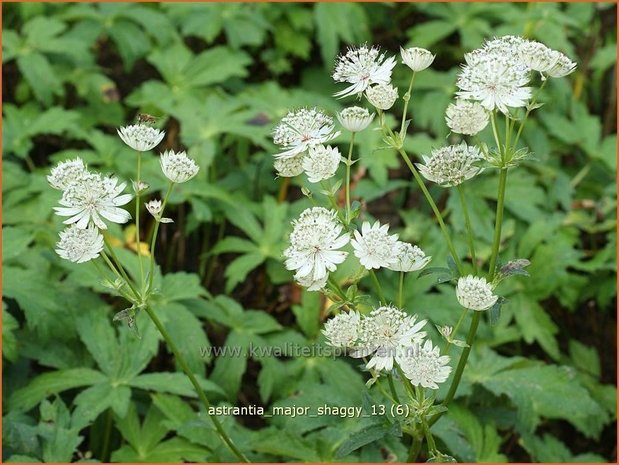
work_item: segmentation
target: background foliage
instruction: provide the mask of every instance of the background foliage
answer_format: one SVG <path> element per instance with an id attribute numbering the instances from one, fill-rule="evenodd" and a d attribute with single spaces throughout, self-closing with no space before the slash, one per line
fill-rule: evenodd
<path id="1" fill-rule="evenodd" d="M 291 284 L 281 258 L 290 219 L 308 205 L 297 186 L 273 175 L 270 130 L 290 107 L 316 105 L 337 112 L 330 72 L 335 55 L 348 44 L 376 43 L 395 54 L 403 44 L 427 47 L 438 55 L 433 68 L 418 75 L 412 102 L 413 130 L 405 145 L 416 156 L 454 139 L 444 124 L 443 113 L 455 90 L 455 77 L 464 54 L 492 35 L 524 34 L 566 53 L 580 64 L 576 74 L 548 85 L 541 100 L 548 102 L 523 135 L 538 159 L 509 176 L 503 258 L 529 257 L 531 278 L 512 281 L 500 289 L 509 301 L 495 325 L 484 321 L 455 404 L 435 427 L 442 449 L 463 461 L 616 461 L 616 292 L 615 277 L 616 233 L 616 6 L 609 4 L 351 4 L 3 4 L 3 412 L 3 459 L 10 461 L 65 461 L 87 459 L 122 461 L 211 461 L 232 459 L 198 411 L 191 387 L 160 344 L 153 326 L 140 318 L 141 340 L 110 320 L 119 303 L 97 282 L 94 268 L 67 264 L 52 252 L 61 221 L 51 213 L 58 196 L 44 180 L 50 164 L 78 154 L 92 165 L 128 180 L 133 172 L 134 156 L 115 134 L 115 128 L 132 120 L 138 111 L 156 115 L 168 133 L 161 147 L 186 149 L 202 166 L 197 179 L 179 188 L 171 199 L 175 224 L 162 230 L 158 259 L 165 273 L 156 309 L 215 402 L 226 404 L 367 406 L 385 401 L 377 394 L 365 395 L 361 373 L 345 359 L 202 356 L 199 348 L 322 343 L 319 330 L 329 304 Z M 226 430 L 257 461 L 405 460 L 405 450 L 398 427 L 389 416 L 369 419 L 222 417 Z M 420 244 L 441 267 L 447 252 L 427 206 L 394 152 L 373 150 L 381 144 L 374 132 L 357 137 L 361 158 L 354 194 L 366 200 L 367 214 L 389 222 L 404 240 Z M 453 323 L 457 310 L 451 289 L 426 276 L 406 281 L 406 307 L 438 324 Z M 496 180 L 483 176 L 466 186 L 483 259 L 489 256 Z M 438 189 L 432 190 L 456 231 L 465 229 L 455 198 Z M 132 231 L 117 227 L 110 230 L 128 267 L 134 266 Z M 145 176 L 155 191 L 165 186 L 155 154 L 145 162 Z M 407 81 L 405 70 L 398 66 L 394 78 L 401 86 Z M 384 285 L 393 294 L 396 278 L 384 275 Z M 465 255 L 466 245 L 461 238 L 455 245 Z"/>

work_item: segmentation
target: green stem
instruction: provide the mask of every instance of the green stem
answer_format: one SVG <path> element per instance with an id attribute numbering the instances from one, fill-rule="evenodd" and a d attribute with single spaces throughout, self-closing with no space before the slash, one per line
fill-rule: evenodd
<path id="1" fill-rule="evenodd" d="M 467 233 L 468 242 L 473 268 L 475 275 L 477 274 L 477 262 L 475 249 L 473 237 L 473 232 L 471 224 L 467 205 L 463 190 L 462 185 L 458 185 L 457 188 L 459 195 L 461 204 L 463 211 Z"/>
<path id="2" fill-rule="evenodd" d="M 501 152 L 503 152 L 503 148 L 501 146 L 500 139 L 498 133 L 496 121 L 496 111 L 491 112 L 491 123 L 494 137 L 497 145 L 497 149 Z"/>
<path id="3" fill-rule="evenodd" d="M 425 435 L 426 439 L 428 443 L 428 448 L 430 455 L 435 455 L 435 454 L 437 450 L 435 442 L 432 434 L 429 427 L 424 417 L 424 419 L 422 419 L 422 425 Z"/>
<path id="4" fill-rule="evenodd" d="M 445 239 L 450 252 L 453 258 L 459 273 L 461 276 L 463 272 L 462 264 L 453 244 L 441 214 L 436 204 L 432 198 L 416 168 L 405 151 L 400 148 L 399 152 L 405 161 L 422 191 L 427 201 L 432 209 L 441 229 L 443 235 Z"/>
<path id="5" fill-rule="evenodd" d="M 155 259 L 155 246 L 158 233 L 161 222 L 157 218 L 156 222 L 151 240 L 150 249 L 150 256 L 151 256 L 149 272 L 149 279 L 147 291 L 149 294 L 152 290 L 153 279 L 154 275 Z M 163 215 L 169 197 L 175 183 L 171 182 L 170 183 L 167 190 L 163 200 L 161 210 L 159 214 L 160 219 Z"/>
<path id="6" fill-rule="evenodd" d="M 352 154 L 354 145 L 355 133 L 352 131 L 350 145 L 348 155 L 348 161 L 346 167 L 346 223 L 349 224 L 351 220 L 351 213 L 350 190 L 350 181 L 352 158 Z"/>
<path id="7" fill-rule="evenodd" d="M 400 271 L 399 281 L 398 298 L 398 306 L 401 310 L 403 307 L 403 292 L 404 276 L 404 272 Z"/>
<path id="8" fill-rule="evenodd" d="M 413 435 L 413 441 L 409 450 L 409 452 L 407 460 L 408 463 L 415 463 L 421 450 L 422 443 L 422 439 L 417 437 Z"/>
<path id="9" fill-rule="evenodd" d="M 205 408 L 207 416 L 208 416 L 220 437 L 236 457 L 242 462 L 248 463 L 249 461 L 245 455 L 237 448 L 223 428 L 216 416 L 210 415 L 209 410 L 211 406 L 210 402 L 198 382 L 195 376 L 189 367 L 165 328 L 153 310 L 149 306 L 145 306 L 145 310 L 161 334 L 170 349 L 173 353 L 178 363 L 189 379 L 195 390 L 198 396 Z"/>
<path id="10" fill-rule="evenodd" d="M 493 241 L 493 245 L 490 262 L 489 269 L 488 282 L 490 282 L 494 279 L 496 264 L 499 252 L 501 239 L 501 234 L 503 218 L 505 195 L 507 175 L 507 168 L 500 169 L 496 217 Z"/>
<path id="11" fill-rule="evenodd" d="M 137 166 L 136 197 L 136 205 L 135 209 L 136 223 L 136 247 L 138 258 L 140 270 L 140 276 L 141 280 L 140 282 L 141 288 L 144 284 L 144 273 L 140 243 L 140 215 L 141 207 L 140 194 L 141 172 L 141 152 L 138 151 L 137 162 Z"/>
<path id="12" fill-rule="evenodd" d="M 402 117 L 400 133 L 401 139 L 403 143 L 405 135 L 404 133 L 405 123 L 407 114 L 408 106 L 412 93 L 412 88 L 416 73 L 414 70 L 409 84 L 408 89 L 406 93 L 403 98 L 404 100 L 404 107 Z"/>
<path id="13" fill-rule="evenodd" d="M 381 303 L 386 304 L 387 302 L 383 293 L 382 288 L 379 282 L 375 272 L 372 268 L 369 272 L 369 273 L 371 277 L 380 301 Z"/>
<path id="14" fill-rule="evenodd" d="M 108 265 L 117 275 L 119 277 L 125 281 L 133 293 L 137 301 L 141 301 L 140 295 L 136 288 L 134 287 L 132 282 L 115 254 L 111 245 L 106 241 L 107 248 L 115 263 L 112 262 L 105 252 L 102 251 L 101 255 L 104 259 Z"/>
<path id="15" fill-rule="evenodd" d="M 388 374 L 387 377 L 390 390 L 393 398 L 396 402 L 398 405 L 400 402 L 394 383 L 392 374 Z"/>
<path id="16" fill-rule="evenodd" d="M 108 408 L 106 415 L 104 435 L 103 438 L 103 444 L 101 452 L 101 461 L 105 463 L 105 462 L 109 462 L 110 457 L 109 456 L 109 449 L 111 434 L 113 423 L 113 418 L 112 409 Z"/>
<path id="17" fill-rule="evenodd" d="M 516 150 L 518 142 L 528 117 L 532 110 L 532 108 L 536 103 L 538 97 L 545 85 L 548 80 L 544 80 L 539 89 L 535 94 L 530 104 L 520 125 L 513 144 L 514 150 Z"/>

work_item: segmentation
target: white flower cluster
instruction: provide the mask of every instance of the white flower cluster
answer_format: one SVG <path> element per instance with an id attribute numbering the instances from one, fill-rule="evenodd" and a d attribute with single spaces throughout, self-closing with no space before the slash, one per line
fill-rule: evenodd
<path id="1" fill-rule="evenodd" d="M 137 151 L 149 151 L 158 145 L 164 137 L 165 132 L 152 127 L 146 124 L 138 123 L 138 124 L 122 127 L 117 130 L 119 136 L 127 145 Z"/>
<path id="2" fill-rule="evenodd" d="M 395 57 L 386 58 L 384 53 L 380 52 L 379 48 L 373 47 L 362 46 L 357 48 L 350 48 L 345 54 L 338 57 L 333 75 L 333 79 L 337 82 L 345 82 L 352 85 L 333 95 L 339 97 L 345 97 L 351 95 L 357 95 L 363 93 L 371 84 L 388 84 L 391 80 L 392 71 L 396 64 Z"/>
<path id="3" fill-rule="evenodd" d="M 174 183 L 184 183 L 196 176 L 199 170 L 199 168 L 195 161 L 188 157 L 184 151 L 180 152 L 176 152 L 169 150 L 161 154 L 160 159 L 160 163 L 162 171 L 169 180 Z"/>
<path id="4" fill-rule="evenodd" d="M 403 372 L 413 385 L 434 389 L 438 389 L 438 383 L 445 382 L 451 371 L 448 356 L 441 356 L 438 347 L 434 347 L 429 339 L 424 341 L 427 332 L 421 330 L 427 324 L 425 320 L 418 321 L 417 315 L 409 315 L 400 309 L 392 306 L 383 306 L 371 311 L 369 315 L 362 315 L 355 311 L 340 314 L 326 322 L 323 331 L 328 343 L 333 346 L 348 349 L 350 355 L 356 358 L 371 357 L 366 366 L 376 372 L 391 372 L 395 362 L 399 364 Z"/>
<path id="5" fill-rule="evenodd" d="M 338 250 L 348 243 L 350 238 L 347 234 L 342 234 L 343 227 L 337 219 L 335 212 L 321 207 L 315 207 L 304 210 L 299 218 L 293 221 L 293 230 L 290 236 L 290 246 L 283 252 L 286 259 L 285 264 L 288 269 L 296 272 L 295 279 L 309 290 L 320 290 L 326 285 L 329 273 L 335 270 L 337 265 L 345 260 L 347 252 Z"/>
<path id="6" fill-rule="evenodd" d="M 484 169 L 474 164 L 484 158 L 476 146 L 468 146 L 464 141 L 463 143 L 432 150 L 431 156 L 422 156 L 425 164 L 416 163 L 416 165 L 422 175 L 427 179 L 444 187 L 456 186 L 478 174 Z"/>
<path id="7" fill-rule="evenodd" d="M 531 97 L 531 88 L 526 86 L 530 80 L 530 71 L 536 71 L 541 73 L 543 80 L 547 77 L 561 77 L 571 73 L 575 70 L 576 64 L 560 52 L 551 49 L 540 43 L 513 36 L 504 36 L 487 42 L 478 50 L 465 54 L 465 64 L 457 79 L 457 85 L 460 89 L 457 95 L 463 99 L 477 101 L 486 109 L 490 111 L 497 109 L 505 114 L 509 112 L 508 107 L 517 108 L 526 106 Z"/>
<path id="8" fill-rule="evenodd" d="M 498 296 L 494 295 L 492 286 L 482 277 L 477 277 L 471 275 L 459 278 L 456 289 L 456 296 L 458 301 L 463 307 L 471 310 L 480 311 L 488 310 L 497 302 Z"/>

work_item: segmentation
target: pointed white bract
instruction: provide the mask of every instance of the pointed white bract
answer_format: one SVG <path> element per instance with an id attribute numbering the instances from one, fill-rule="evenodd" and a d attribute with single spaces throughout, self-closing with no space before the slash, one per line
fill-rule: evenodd
<path id="1" fill-rule="evenodd" d="M 56 246 L 55 252 L 62 258 L 75 263 L 82 263 L 97 258 L 103 249 L 104 245 L 103 237 L 95 227 L 91 225 L 84 229 L 80 228 L 75 225 L 71 225 L 64 230 L 60 232 L 60 239 Z"/>
<path id="2" fill-rule="evenodd" d="M 402 62 L 412 70 L 416 72 L 424 70 L 430 66 L 436 57 L 428 50 L 423 48 L 415 47 L 405 49 L 401 47 L 400 50 Z"/>
<path id="3" fill-rule="evenodd" d="M 455 103 L 451 103 L 447 108 L 446 113 L 446 122 L 448 127 L 455 133 L 467 135 L 474 135 L 479 133 L 488 125 L 489 119 L 488 111 L 479 103 L 474 101 L 469 101 L 457 99 Z"/>
<path id="4" fill-rule="evenodd" d="M 183 183 L 191 179 L 197 175 L 199 168 L 195 161 L 188 157 L 184 151 L 180 152 L 176 152 L 169 150 L 161 154 L 160 163 L 163 173 L 168 179 L 174 183 Z"/>
<path id="5" fill-rule="evenodd" d="M 80 179 L 82 175 L 87 174 L 87 167 L 81 158 L 77 157 L 76 159 L 64 161 L 57 164 L 51 171 L 47 178 L 48 182 L 53 188 L 61 190 L 65 189 L 69 184 Z"/>
<path id="6" fill-rule="evenodd" d="M 484 169 L 474 164 L 484 158 L 478 148 L 474 146 L 468 146 L 463 142 L 462 144 L 449 146 L 433 150 L 430 157 L 423 155 L 424 164 L 418 163 L 416 165 L 422 175 L 427 179 L 444 187 L 456 186 L 480 173 Z"/>
<path id="7" fill-rule="evenodd" d="M 324 287 L 328 273 L 335 271 L 337 265 L 343 262 L 347 256 L 347 252 L 339 250 L 349 242 L 349 236 L 342 233 L 343 227 L 336 218 L 335 212 L 321 207 L 313 207 L 303 211 L 297 220 L 293 220 L 293 229 L 289 237 L 290 245 L 284 252 L 286 269 L 296 271 L 295 278 L 301 285 L 308 284 L 315 289 L 317 286 Z"/>
<path id="8" fill-rule="evenodd" d="M 498 296 L 494 295 L 492 286 L 482 277 L 477 277 L 471 275 L 459 278 L 456 289 L 456 296 L 458 301 L 463 307 L 471 310 L 480 311 L 488 310 L 497 302 Z"/>
<path id="9" fill-rule="evenodd" d="M 377 220 L 372 226 L 368 221 L 362 224 L 361 232 L 355 231 L 351 244 L 354 249 L 354 253 L 364 267 L 369 270 L 392 266 L 397 259 L 398 246 L 397 243 L 398 235 L 388 235 L 389 224 L 381 225 Z"/>
<path id="10" fill-rule="evenodd" d="M 557 51 L 558 55 L 557 62 L 546 72 L 547 76 L 557 78 L 563 77 L 572 73 L 577 68 L 577 64 L 571 60 L 565 55 Z"/>
<path id="11" fill-rule="evenodd" d="M 431 257 L 426 255 L 419 247 L 402 241 L 397 241 L 396 244 L 394 258 L 391 264 L 387 266 L 387 268 L 394 271 L 407 272 L 418 271 L 425 267 L 430 262 Z"/>
<path id="12" fill-rule="evenodd" d="M 121 139 L 130 147 L 137 151 L 149 151 L 158 145 L 165 135 L 165 132 L 154 128 L 145 124 L 136 124 L 119 128 L 117 131 Z"/>
<path id="13" fill-rule="evenodd" d="M 341 154 L 338 149 L 330 146 L 317 145 L 309 149 L 303 160 L 302 167 L 308 177 L 308 181 L 312 183 L 317 183 L 330 178 L 334 176 L 341 161 Z"/>
<path id="14" fill-rule="evenodd" d="M 448 364 L 451 359 L 447 356 L 441 356 L 440 351 L 438 346 L 434 347 L 431 340 L 427 339 L 423 344 L 417 343 L 405 350 L 404 355 L 399 358 L 400 365 L 405 376 L 410 380 L 412 385 L 433 389 L 439 389 L 438 384 L 445 382 L 451 372 L 451 368 Z"/>
<path id="15" fill-rule="evenodd" d="M 379 48 L 373 47 L 362 46 L 357 48 L 350 48 L 347 53 L 338 57 L 333 75 L 333 79 L 338 82 L 343 82 L 351 84 L 346 88 L 334 94 L 334 96 L 342 98 L 350 95 L 357 95 L 363 93 L 371 84 L 388 84 L 391 80 L 392 69 L 396 66 L 395 57 L 386 58 L 384 53 L 380 52 Z"/>
<path id="16" fill-rule="evenodd" d="M 421 341 L 427 334 L 422 330 L 427 320 L 417 321 L 417 315 L 412 316 L 393 306 L 384 306 L 372 311 L 369 316 L 365 317 L 362 321 L 359 334 L 360 346 L 358 350 L 351 352 L 351 357 L 364 357 L 372 355 L 366 367 L 369 369 L 390 371 L 394 365 L 394 360 L 399 361 L 400 356 L 404 353 L 406 348 L 417 342 Z"/>
<path id="17" fill-rule="evenodd" d="M 279 146 L 282 151 L 274 155 L 276 159 L 283 158 L 290 158 L 305 152 L 311 147 L 321 144 L 325 144 L 339 135 L 335 130 L 334 122 L 332 118 L 316 108 L 309 109 L 303 108 L 296 110 L 290 111 L 275 128 L 273 132 L 273 140 L 275 144 Z"/>
<path id="18" fill-rule="evenodd" d="M 356 106 L 346 108 L 337 114 L 337 118 L 342 126 L 349 131 L 354 133 L 362 131 L 367 128 L 372 121 L 375 115 L 374 113 L 370 114 L 369 110 Z"/>
<path id="19" fill-rule="evenodd" d="M 366 97 L 371 104 L 378 109 L 385 111 L 390 109 L 394 104 L 398 97 L 398 93 L 396 88 L 390 84 L 379 84 L 367 88 L 366 93 Z"/>
<path id="20" fill-rule="evenodd" d="M 294 177 L 300 175 L 303 171 L 303 162 L 306 156 L 306 152 L 303 152 L 298 154 L 291 157 L 281 158 L 276 158 L 274 161 L 274 167 L 276 171 L 278 176 L 285 177 Z"/>
<path id="21" fill-rule="evenodd" d="M 76 224 L 79 229 L 86 229 L 90 223 L 101 229 L 108 229 L 103 219 L 116 223 L 125 223 L 132 217 L 129 213 L 120 207 L 130 202 L 133 197 L 129 194 L 121 194 L 126 187 L 125 183 L 118 183 L 118 179 L 111 177 L 104 177 L 98 173 L 85 173 L 78 179 L 68 184 L 64 190 L 60 203 L 61 207 L 54 207 L 56 214 L 60 216 L 70 217 L 63 223 L 68 224 Z"/>

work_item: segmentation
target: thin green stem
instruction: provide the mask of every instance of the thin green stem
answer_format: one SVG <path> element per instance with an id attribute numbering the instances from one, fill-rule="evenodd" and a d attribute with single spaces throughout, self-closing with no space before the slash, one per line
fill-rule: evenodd
<path id="1" fill-rule="evenodd" d="M 477 274 L 477 262 L 474 241 L 472 226 L 471 225 L 469 213 L 462 185 L 458 185 L 457 188 L 459 195 L 461 204 L 463 211 L 465 222 L 465 226 L 467 231 L 467 235 L 469 250 L 471 257 L 473 268 L 475 275 Z"/>
<path id="2" fill-rule="evenodd" d="M 141 300 L 140 294 L 137 290 L 133 285 L 132 281 L 129 277 L 115 254 L 112 246 L 106 241 L 107 248 L 114 261 L 114 264 L 103 250 L 101 253 L 101 255 L 104 259 L 110 268 L 112 270 L 116 273 L 118 277 L 125 281 L 133 293 L 137 301 Z"/>
<path id="3" fill-rule="evenodd" d="M 189 379 L 195 390 L 205 409 L 206 413 L 220 437 L 228 447 L 233 454 L 242 462 L 248 463 L 249 461 L 245 455 L 237 448 L 223 428 L 217 417 L 210 414 L 209 410 L 211 406 L 210 402 L 205 394 L 198 381 L 167 331 L 153 310 L 149 306 L 145 306 L 145 310 L 161 334 L 170 349 L 173 353 L 177 361 Z"/>
<path id="4" fill-rule="evenodd" d="M 409 84 L 408 89 L 403 98 L 404 100 L 404 105 L 400 130 L 400 134 L 402 141 L 404 141 L 405 133 L 404 135 L 405 123 L 407 115 L 408 106 L 412 93 L 412 88 L 416 73 L 414 70 Z"/>
<path id="5" fill-rule="evenodd" d="M 409 463 L 415 463 L 421 450 L 422 443 L 422 439 L 418 437 L 413 435 L 413 437 L 412 435 L 413 441 L 409 450 L 407 461 Z"/>
<path id="6" fill-rule="evenodd" d="M 114 274 L 118 278 L 125 283 L 125 280 L 116 269 L 107 257 L 102 257 L 110 269 Z M 109 281 L 108 276 L 100 266 L 96 259 L 91 261 L 95 267 L 102 278 Z M 131 302 L 135 299 L 120 287 L 118 291 L 124 298 Z"/>
<path id="7" fill-rule="evenodd" d="M 398 306 L 399 308 L 403 308 L 403 294 L 404 276 L 404 272 L 400 271 L 399 281 L 398 296 Z"/>
<path id="8" fill-rule="evenodd" d="M 450 252 L 453 258 L 459 273 L 461 276 L 463 272 L 462 264 L 453 244 L 448 231 L 441 214 L 436 204 L 432 198 L 416 168 L 405 151 L 400 147 L 399 152 L 405 161 L 422 191 L 427 201 L 432 209 L 441 229 L 443 235 L 445 239 Z"/>
<path id="9" fill-rule="evenodd" d="M 163 199 L 162 204 L 161 210 L 159 214 L 159 219 L 156 220 L 156 222 L 151 240 L 150 249 L 150 262 L 147 292 L 151 293 L 153 284 L 155 265 L 155 247 L 159 229 L 161 223 L 159 220 L 163 215 L 170 194 L 174 186 L 174 182 L 170 182 L 169 186 Z"/>
<path id="10" fill-rule="evenodd" d="M 514 150 L 517 148 L 517 145 L 524 127 L 529 115 L 533 109 L 533 108 L 537 102 L 537 98 L 546 84 L 547 80 L 544 80 L 541 85 L 539 89 L 533 97 L 531 102 L 528 107 L 524 117 L 520 125 L 513 144 Z"/>
<path id="11" fill-rule="evenodd" d="M 464 320 L 465 317 L 468 313 L 468 309 L 463 309 L 463 310 L 458 320 L 451 333 L 451 339 L 455 339 L 459 328 Z M 448 341 L 445 355 L 449 355 L 450 350 L 452 346 L 452 342 Z"/>
<path id="12" fill-rule="evenodd" d="M 501 152 L 503 152 L 503 147 L 502 149 L 501 144 L 497 128 L 496 119 L 496 111 L 491 112 L 491 123 L 494 137 L 497 145 L 497 149 Z"/>
<path id="13" fill-rule="evenodd" d="M 392 397 L 396 402 L 398 405 L 400 402 L 394 383 L 393 378 L 394 377 L 390 374 L 387 375 L 388 382 Z"/>
<path id="14" fill-rule="evenodd" d="M 429 426 L 425 419 L 426 418 L 422 418 L 422 425 L 426 439 L 428 443 L 428 447 L 430 455 L 434 455 L 437 451 L 436 445 L 432 434 Z"/>
<path id="15" fill-rule="evenodd" d="M 383 293 L 382 288 L 374 270 L 372 269 L 368 271 L 375 287 L 377 293 L 379 297 L 380 302 L 386 304 L 387 302 Z"/>
<path id="16" fill-rule="evenodd" d="M 144 270 L 142 261 L 141 246 L 140 237 L 141 239 L 140 230 L 140 218 L 141 204 L 140 195 L 141 173 L 141 152 L 138 151 L 137 160 L 137 167 L 136 196 L 136 205 L 135 209 L 136 225 L 136 232 L 135 239 L 140 271 L 140 287 L 143 287 L 144 283 Z"/>
<path id="17" fill-rule="evenodd" d="M 105 462 L 109 462 L 110 457 L 109 456 L 109 449 L 111 434 L 113 423 L 113 416 L 111 408 L 108 408 L 106 415 L 105 424 L 105 428 L 103 438 L 103 443 L 101 451 L 101 461 L 105 463 Z"/>
<path id="18" fill-rule="evenodd" d="M 351 172 L 352 156 L 354 144 L 355 134 L 356 133 L 352 132 L 346 168 L 346 223 L 349 224 L 351 220 L 351 213 L 350 190 L 350 182 Z"/>
<path id="19" fill-rule="evenodd" d="M 496 264 L 498 257 L 500 246 L 504 207 L 507 173 L 507 168 L 500 169 L 496 217 L 493 241 L 493 246 L 490 260 L 488 280 L 490 282 L 494 279 Z"/>

